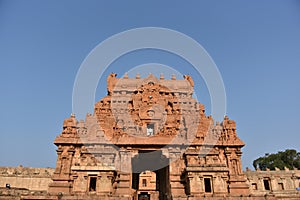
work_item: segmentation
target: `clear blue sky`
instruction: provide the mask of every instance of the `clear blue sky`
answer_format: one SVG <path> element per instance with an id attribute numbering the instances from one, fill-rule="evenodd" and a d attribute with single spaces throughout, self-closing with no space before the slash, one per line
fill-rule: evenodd
<path id="1" fill-rule="evenodd" d="M 227 115 L 237 122 L 239 136 L 247 144 L 243 149 L 243 167 L 251 166 L 254 159 L 267 153 L 275 152 L 289 148 L 300 150 L 300 132 L 298 128 L 300 117 L 300 1 L 279 1 L 275 0 L 265 1 L 192 1 L 188 3 L 176 1 L 108 1 L 77 1 L 73 0 L 57 1 L 53 0 L 43 1 L 28 1 L 1 0 L 0 5 L 0 108 L 0 150 L 1 154 L 0 166 L 15 166 L 20 165 L 38 167 L 55 167 L 56 155 L 53 139 L 61 132 L 63 120 L 69 116 L 72 111 L 72 91 L 76 74 L 83 60 L 96 45 L 110 36 L 129 29 L 149 26 L 170 28 L 181 32 L 193 38 L 203 46 L 211 56 L 222 74 L 227 94 Z M 186 62 L 166 53 L 151 50 L 129 54 L 119 59 L 107 70 L 122 73 L 125 68 L 145 63 L 154 62 L 176 67 L 183 74 L 190 73 Z M 198 99 L 206 105 L 208 114 L 210 110 L 210 102 L 205 84 L 196 77 L 196 88 Z M 97 101 L 105 94 L 106 87 L 105 81 L 99 82 L 97 93 Z"/>

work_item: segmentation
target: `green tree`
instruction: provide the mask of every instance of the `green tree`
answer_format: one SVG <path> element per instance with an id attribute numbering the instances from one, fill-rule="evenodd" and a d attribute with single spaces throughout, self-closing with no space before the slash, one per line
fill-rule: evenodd
<path id="1" fill-rule="evenodd" d="M 280 151 L 274 154 L 265 154 L 265 156 L 257 158 L 257 159 L 253 161 L 253 165 L 255 169 L 259 168 L 261 170 L 266 170 L 268 167 L 270 170 L 274 170 L 276 168 L 275 167 L 280 169 L 283 170 L 285 166 L 286 167 L 290 169 L 292 169 L 296 168 L 300 169 L 300 153 L 293 149 L 288 149 L 284 151 Z"/>

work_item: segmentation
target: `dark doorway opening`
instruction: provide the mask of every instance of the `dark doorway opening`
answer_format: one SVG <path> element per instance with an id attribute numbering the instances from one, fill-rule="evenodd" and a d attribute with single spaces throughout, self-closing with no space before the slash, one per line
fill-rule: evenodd
<path id="1" fill-rule="evenodd" d="M 142 193 L 138 195 L 138 200 L 150 200 L 150 194 L 143 192 Z"/>
<path id="2" fill-rule="evenodd" d="M 159 151 L 139 151 L 139 154 L 132 158 L 132 189 L 139 190 L 139 184 L 143 184 L 144 183 L 139 183 L 139 174 L 147 170 L 151 171 L 156 173 L 156 191 L 159 191 L 159 200 L 167 200 L 168 196 L 171 196 L 170 193 L 169 168 L 169 159 L 163 155 L 161 150 L 157 150 Z"/>
<path id="3" fill-rule="evenodd" d="M 264 180 L 263 181 L 265 190 L 270 190 L 270 186 L 269 181 L 270 180 L 266 179 Z"/>
<path id="4" fill-rule="evenodd" d="M 96 191 L 96 189 L 97 177 L 90 177 L 89 191 Z"/>
<path id="5" fill-rule="evenodd" d="M 165 167 L 160 169 L 156 171 L 156 190 L 159 191 L 159 199 L 161 200 L 165 200 L 169 199 L 170 194 L 170 190 L 169 173 L 169 166 L 167 166 Z"/>
<path id="6" fill-rule="evenodd" d="M 212 191 L 211 182 L 211 178 L 204 178 L 204 182 L 205 190 L 206 193 L 211 193 Z"/>
<path id="7" fill-rule="evenodd" d="M 141 173 L 132 173 L 132 189 L 138 190 L 139 188 L 139 174 Z"/>

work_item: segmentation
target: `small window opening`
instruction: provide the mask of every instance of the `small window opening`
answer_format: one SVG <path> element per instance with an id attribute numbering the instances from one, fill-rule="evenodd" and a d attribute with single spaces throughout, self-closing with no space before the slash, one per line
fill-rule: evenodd
<path id="1" fill-rule="evenodd" d="M 278 186 L 279 190 L 284 190 L 284 186 L 283 183 L 278 183 Z"/>
<path id="2" fill-rule="evenodd" d="M 147 124 L 147 136 L 151 136 L 154 135 L 154 124 Z"/>
<path id="3" fill-rule="evenodd" d="M 96 189 L 97 177 L 90 177 L 90 180 L 89 191 L 96 191 Z"/>
<path id="4" fill-rule="evenodd" d="M 211 179 L 209 178 L 204 178 L 205 192 L 207 193 L 211 193 L 212 192 L 211 183 Z"/>
<path id="5" fill-rule="evenodd" d="M 269 180 L 265 179 L 266 180 L 263 180 L 265 190 L 270 190 L 270 185 Z"/>
<path id="6" fill-rule="evenodd" d="M 142 179 L 142 185 L 143 187 L 147 187 L 147 183 L 146 179 Z"/>
<path id="7" fill-rule="evenodd" d="M 257 190 L 257 184 L 256 183 L 252 183 L 252 188 L 253 190 Z"/>

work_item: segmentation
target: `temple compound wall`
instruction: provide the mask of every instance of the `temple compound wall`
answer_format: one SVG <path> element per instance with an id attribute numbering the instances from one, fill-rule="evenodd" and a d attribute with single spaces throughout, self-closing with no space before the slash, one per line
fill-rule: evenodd
<path id="1" fill-rule="evenodd" d="M 264 171 L 256 170 L 258 171 L 245 170 L 245 174 L 247 178 L 247 182 L 250 187 L 250 194 L 255 195 L 267 195 L 271 194 L 275 196 L 279 199 L 292 199 L 292 197 L 299 199 L 300 191 L 295 190 L 300 188 L 300 170 L 289 170 L 287 167 L 283 170 L 277 169 L 273 171 L 268 170 Z"/>
<path id="2" fill-rule="evenodd" d="M 54 169 L 50 168 L 27 168 L 18 166 L 20 167 L 0 167 L 0 199 L 18 200 L 32 198 L 42 197 L 42 199 L 58 199 L 55 197 L 47 195 L 48 184 L 52 182 L 51 176 L 54 174 Z M 259 198 L 263 196 L 267 199 L 290 199 L 299 199 L 300 192 L 295 189 L 300 187 L 300 170 L 291 170 L 287 169 L 283 170 L 276 169 L 275 171 L 259 171 L 261 170 L 253 171 L 248 169 L 243 173 L 245 173 L 250 190 L 250 195 L 241 197 L 240 199 Z M 151 194 L 156 194 L 156 174 L 150 171 L 145 171 L 140 176 L 140 180 L 139 191 L 144 191 L 151 192 Z M 5 188 L 8 183 L 11 188 Z M 205 199 L 210 197 L 204 197 Z"/>
<path id="3" fill-rule="evenodd" d="M 9 184 L 11 188 L 14 188 L 30 190 L 47 191 L 48 189 L 48 185 L 52 182 L 51 177 L 53 175 L 54 169 L 50 168 L 31 168 L 19 166 L 20 167 L 0 167 L 0 187 L 6 187 L 6 184 Z"/>
<path id="4" fill-rule="evenodd" d="M 285 171 L 286 177 L 293 176 L 293 184 L 286 178 L 276 184 L 273 180 L 276 176 L 270 176 L 261 172 L 243 172 L 241 160 L 243 143 L 237 135 L 236 122 L 225 116 L 221 122 L 214 121 L 213 117 L 205 115 L 205 107 L 193 97 L 194 83 L 192 77 L 185 75 L 183 80 L 176 80 L 175 75 L 168 81 L 162 75 L 158 78 L 150 74 L 147 78 L 142 78 L 138 75 L 134 78 L 130 78 L 126 75 L 122 78 L 118 78 L 112 72 L 107 79 L 107 95 L 95 104 L 94 113 L 86 115 L 86 119 L 78 121 L 74 114 L 63 121 L 63 130 L 56 138 L 54 143 L 57 147 L 57 158 L 56 167 L 52 175 L 52 181 L 49 185 L 46 195 L 25 195 L 20 198 L 24 200 L 35 199 L 86 200 L 91 199 L 120 200 L 187 200 L 210 199 L 278 199 L 287 197 L 296 199 L 300 197 L 297 191 L 292 192 L 293 185 L 298 184 L 299 178 L 298 172 L 292 175 Z M 274 193 L 283 183 L 283 192 Z M 267 178 L 269 178 L 269 191 L 264 184 Z M 289 192 L 290 196 L 283 196 Z"/>
<path id="5" fill-rule="evenodd" d="M 0 167 L 0 200 L 20 200 L 22 196 L 43 196 L 43 198 L 47 195 L 48 185 L 52 182 L 51 178 L 54 172 L 54 168 L 32 168 L 19 166 L 17 167 Z"/>

